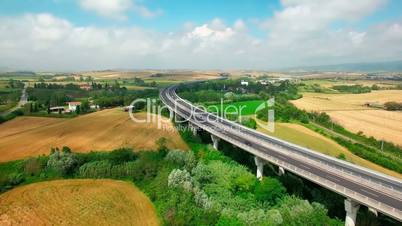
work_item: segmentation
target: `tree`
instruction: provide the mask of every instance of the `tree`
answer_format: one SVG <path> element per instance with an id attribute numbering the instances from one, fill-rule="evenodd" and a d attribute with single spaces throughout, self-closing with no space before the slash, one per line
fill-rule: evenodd
<path id="1" fill-rule="evenodd" d="M 85 113 L 89 111 L 90 109 L 89 101 L 88 100 L 84 100 L 81 105 L 81 109 L 80 110 Z"/>
<path id="2" fill-rule="evenodd" d="M 274 204 L 285 195 L 286 191 L 286 189 L 277 179 L 273 178 L 264 178 L 261 182 L 257 184 L 255 191 L 255 195 L 257 199 L 257 200 L 269 202 L 270 204 Z"/>
<path id="3" fill-rule="evenodd" d="M 74 154 L 63 147 L 63 151 L 61 153 L 58 149 L 54 150 L 54 148 L 51 152 L 51 156 L 50 154 L 47 164 L 48 167 L 55 170 L 63 175 L 67 175 L 73 171 L 77 164 L 77 162 L 76 158 Z"/>
<path id="4" fill-rule="evenodd" d="M 158 145 L 158 150 L 160 151 L 164 151 L 162 150 L 166 151 L 167 149 L 167 140 L 168 142 L 167 138 L 163 137 L 159 138 L 156 142 L 157 147 Z"/>
<path id="5" fill-rule="evenodd" d="M 77 105 L 76 108 L 75 112 L 77 113 L 75 114 L 80 114 L 81 113 L 81 109 L 80 105 Z"/>

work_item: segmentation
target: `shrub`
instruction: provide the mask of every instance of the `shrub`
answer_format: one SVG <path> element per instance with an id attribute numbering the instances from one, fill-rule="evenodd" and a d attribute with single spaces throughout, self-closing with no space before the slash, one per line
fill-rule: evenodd
<path id="1" fill-rule="evenodd" d="M 71 173 L 75 168 L 77 165 L 77 161 L 75 157 L 74 153 L 68 152 L 61 152 L 57 149 L 52 151 L 50 155 L 47 164 L 47 166 L 55 170 L 63 175 L 67 175 Z"/>
<path id="2" fill-rule="evenodd" d="M 255 226 L 262 226 L 267 225 L 265 226 L 272 225 L 278 225 L 282 223 L 282 217 L 278 210 L 272 210 L 267 212 L 262 209 L 254 209 L 246 212 L 242 212 L 237 215 L 237 218 L 246 225 Z"/>
<path id="3" fill-rule="evenodd" d="M 118 149 L 111 152 L 110 153 L 108 159 L 114 164 L 120 164 L 124 162 L 134 161 L 137 157 L 135 153 L 130 149 Z"/>
<path id="4" fill-rule="evenodd" d="M 24 177 L 22 173 L 11 173 L 8 178 L 8 183 L 13 186 L 17 185 L 23 182 L 24 181 Z"/>
<path id="5" fill-rule="evenodd" d="M 234 217 L 230 217 L 222 215 L 221 216 L 218 221 L 216 225 L 214 226 L 241 226 L 246 225 L 244 224 L 238 219 Z"/>
<path id="6" fill-rule="evenodd" d="M 310 204 L 307 200 L 302 200 L 292 196 L 292 197 L 286 196 L 280 203 L 279 210 L 282 216 L 283 220 L 283 225 L 343 225 L 341 221 L 337 220 L 331 219 L 327 216 L 327 211 L 321 204 L 315 203 Z"/>
<path id="7" fill-rule="evenodd" d="M 112 166 L 111 171 L 111 177 L 116 178 L 134 178 L 138 170 L 137 166 L 138 164 L 134 161 L 130 162 L 126 162 L 122 164 L 118 165 Z"/>
<path id="8" fill-rule="evenodd" d="M 199 162 L 196 167 L 192 170 L 192 174 L 195 180 L 201 184 L 201 185 L 209 183 L 212 179 L 212 174 L 210 170 L 206 165 L 201 162 Z"/>
<path id="9" fill-rule="evenodd" d="M 346 160 L 346 157 L 344 153 L 340 153 L 337 157 L 337 158 L 342 160 Z"/>
<path id="10" fill-rule="evenodd" d="M 402 109 L 402 103 L 392 102 L 386 102 L 384 105 L 385 109 L 389 111 L 401 111 Z"/>
<path id="11" fill-rule="evenodd" d="M 194 154 L 191 152 L 187 152 L 180 150 L 171 150 L 173 151 L 169 151 L 165 158 L 165 160 L 178 165 L 180 166 L 184 166 L 187 170 L 190 170 L 195 167 L 196 163 L 196 160 Z"/>
<path id="12" fill-rule="evenodd" d="M 271 204 L 274 204 L 285 195 L 286 191 L 286 189 L 277 179 L 273 178 L 263 178 L 263 180 L 259 183 L 257 185 L 255 189 L 255 195 L 257 199 L 258 200 L 267 202 Z"/>
<path id="13" fill-rule="evenodd" d="M 187 191 L 192 191 L 193 187 L 193 181 L 190 174 L 187 170 L 174 169 L 169 175 L 168 178 L 168 186 L 172 188 L 179 188 L 177 187 L 183 188 Z"/>
<path id="14" fill-rule="evenodd" d="M 101 161 L 96 161 L 87 163 L 83 165 L 79 168 L 79 175 L 80 177 L 89 178 L 105 178 L 111 177 L 111 171 L 112 165 L 109 161 L 105 160 Z"/>
<path id="15" fill-rule="evenodd" d="M 27 175 L 32 176 L 39 175 L 46 166 L 46 162 L 47 158 L 43 157 L 38 157 L 40 158 L 30 158 L 24 161 L 23 166 L 24 164 L 24 173 Z"/>

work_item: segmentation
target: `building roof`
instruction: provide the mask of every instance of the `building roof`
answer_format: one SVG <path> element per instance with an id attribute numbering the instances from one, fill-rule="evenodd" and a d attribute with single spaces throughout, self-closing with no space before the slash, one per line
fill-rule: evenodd
<path id="1" fill-rule="evenodd" d="M 81 102 L 67 102 L 67 104 L 72 105 L 81 105 Z"/>
<path id="2" fill-rule="evenodd" d="M 56 110 L 63 109 L 64 111 L 64 107 L 62 106 L 57 106 L 55 107 L 51 107 L 48 109 L 52 110 Z"/>

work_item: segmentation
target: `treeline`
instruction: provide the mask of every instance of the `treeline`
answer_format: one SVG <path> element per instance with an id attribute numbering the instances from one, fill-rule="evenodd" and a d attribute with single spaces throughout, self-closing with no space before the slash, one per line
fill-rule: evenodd
<path id="1" fill-rule="evenodd" d="M 99 105 L 100 108 L 107 108 L 128 105 L 137 98 L 143 98 L 158 97 L 159 91 L 155 89 L 135 90 L 128 90 L 124 87 L 120 87 L 120 85 L 117 81 L 113 84 L 104 83 L 104 84 L 94 82 L 91 84 L 93 88 L 90 90 L 86 90 L 80 89 L 78 85 L 73 84 L 61 85 L 49 83 L 39 83 L 35 84 L 34 88 L 29 88 L 27 89 L 29 100 L 37 103 L 42 110 L 46 110 L 48 107 L 61 106 L 67 102 L 79 99 L 92 99 L 95 105 Z"/>
<path id="2" fill-rule="evenodd" d="M 157 98 L 159 95 L 159 90 L 155 89 L 146 89 L 142 90 L 122 90 L 118 91 L 106 90 L 92 92 L 90 96 L 93 100 L 95 104 L 99 105 L 102 108 L 114 107 L 119 106 L 126 106 L 131 104 L 134 100 L 142 98 L 142 99 L 151 98 Z M 145 106 L 145 105 L 138 107 L 141 108 Z"/>
<path id="3" fill-rule="evenodd" d="M 24 87 L 24 83 L 22 81 L 18 80 L 10 79 L 7 84 L 6 88 L 17 89 L 22 89 Z"/>
<path id="4" fill-rule="evenodd" d="M 289 81 L 285 81 L 274 84 L 268 83 L 267 85 L 263 85 L 252 80 L 248 81 L 248 86 L 241 85 L 241 79 L 235 80 L 217 80 L 198 83 L 188 84 L 179 87 L 179 96 L 192 102 L 201 103 L 209 102 L 208 103 L 218 102 L 222 99 L 225 99 L 229 101 L 241 101 L 261 99 L 264 100 L 281 95 L 289 99 L 297 99 L 301 97 L 297 90 L 298 85 L 294 84 Z"/>
<path id="5" fill-rule="evenodd" d="M 382 166 L 389 169 L 399 173 L 402 173 L 402 160 L 398 158 L 392 158 L 384 155 L 377 150 L 368 147 L 360 144 L 358 143 L 351 142 L 345 139 L 338 137 L 333 137 L 334 140 L 340 144 L 345 147 L 354 154 L 360 157 Z"/>
<path id="6" fill-rule="evenodd" d="M 367 86 L 357 85 L 334 85 L 336 86 L 332 86 L 332 89 L 336 90 L 343 93 L 351 93 L 355 94 L 362 93 L 367 93 L 371 92 L 371 88 Z"/>
<path id="7" fill-rule="evenodd" d="M 4 105 L 11 104 L 18 102 L 20 98 L 21 94 L 21 90 L 17 89 L 0 89 L 0 105 Z"/>
<path id="8" fill-rule="evenodd" d="M 385 110 L 392 111 L 402 111 L 402 103 L 394 102 L 386 102 L 384 105 Z"/>
<path id="9" fill-rule="evenodd" d="M 52 85 L 44 83 L 39 83 L 35 85 L 37 86 L 27 88 L 28 100 L 35 102 L 43 108 L 41 109 L 47 109 L 48 107 L 59 106 L 63 105 L 67 102 L 72 101 L 77 98 L 83 98 L 88 97 L 87 91 L 83 90 L 78 87 L 78 89 L 75 84 L 69 85 L 62 85 L 52 84 Z M 51 88 L 39 88 L 41 87 L 53 87 Z"/>
<path id="10" fill-rule="evenodd" d="M 60 89 L 75 90 L 79 90 L 80 88 L 80 86 L 76 84 L 70 83 L 63 85 L 64 84 L 51 83 L 39 82 L 41 83 L 36 83 L 34 84 L 34 88 L 39 89 Z"/>
<path id="11" fill-rule="evenodd" d="M 299 121 L 303 123 L 309 123 L 310 119 L 309 117 L 309 113 L 303 110 L 301 110 L 296 107 L 291 103 L 287 100 L 289 100 L 287 95 L 279 94 L 275 96 L 275 102 L 273 106 L 272 107 L 268 107 L 268 106 L 261 110 L 257 112 L 257 118 L 267 122 L 268 118 L 268 111 L 270 110 L 274 110 L 275 114 L 275 120 L 277 121 L 286 122 L 295 121 Z"/>

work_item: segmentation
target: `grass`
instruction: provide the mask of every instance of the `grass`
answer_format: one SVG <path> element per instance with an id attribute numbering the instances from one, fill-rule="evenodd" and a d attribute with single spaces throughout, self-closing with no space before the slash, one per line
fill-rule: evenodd
<path id="1" fill-rule="evenodd" d="M 0 196 L 0 225 L 99 225 L 159 225 L 159 221 L 157 217 L 155 209 L 149 199 L 131 183 L 121 181 L 107 180 L 104 179 L 100 180 L 78 179 L 80 180 L 61 180 L 46 182 L 42 182 L 19 187 L 5 193 Z"/>
<path id="2" fill-rule="evenodd" d="M 12 103 L 7 104 L 3 105 L 0 105 L 0 113 L 6 112 L 7 111 L 15 107 L 16 105 L 17 107 L 18 102 L 14 102 Z"/>
<path id="3" fill-rule="evenodd" d="M 210 105 L 208 106 L 208 110 L 215 113 L 217 108 L 220 112 L 222 108 L 224 112 L 229 113 L 242 113 L 238 115 L 244 116 L 247 115 L 253 115 L 256 113 L 256 109 L 262 104 L 265 102 L 261 100 L 253 100 L 249 101 L 242 101 L 220 105 L 221 104 Z"/>
<path id="4" fill-rule="evenodd" d="M 148 87 L 133 85 L 121 85 L 127 88 L 129 90 L 141 90 L 150 89 L 154 89 L 154 87 Z"/>
<path id="5" fill-rule="evenodd" d="M 398 178 L 402 178 L 402 175 L 396 172 L 387 169 L 369 161 L 359 157 L 355 155 L 351 152 L 331 139 L 326 137 L 299 124 L 285 123 L 275 123 L 275 129 L 274 134 L 260 127 L 256 129 L 267 134 L 287 141 L 316 151 L 333 157 L 338 157 L 342 155 L 345 157 L 345 160 L 355 164 L 393 176 Z"/>
<path id="6" fill-rule="evenodd" d="M 135 150 L 152 150 L 157 149 L 156 141 L 162 137 L 167 138 L 167 146 L 172 149 L 178 149 L 187 150 L 188 147 L 168 119 L 162 119 L 160 129 L 156 122 L 146 123 L 136 123 L 131 120 L 127 112 L 117 109 L 109 109 L 69 119 L 44 118 L 40 117 L 19 117 L 0 125 L 0 162 L 26 158 L 29 156 L 35 156 L 49 153 L 51 147 L 57 147 L 68 146 L 72 149 L 78 152 L 88 152 L 92 150 L 111 150 L 122 147 L 132 148 Z M 146 120 L 146 113 L 136 113 L 135 116 L 139 119 Z"/>

